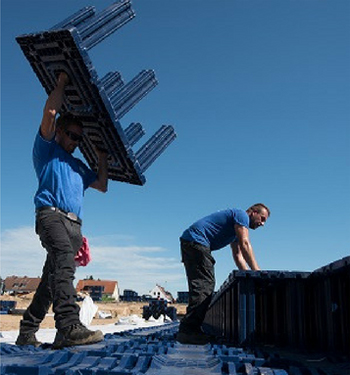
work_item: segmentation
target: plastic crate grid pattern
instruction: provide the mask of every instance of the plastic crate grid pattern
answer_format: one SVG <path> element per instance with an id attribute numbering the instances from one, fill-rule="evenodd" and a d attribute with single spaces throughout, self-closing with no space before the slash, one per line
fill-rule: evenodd
<path id="1" fill-rule="evenodd" d="M 16 39 L 42 85 L 48 94 L 55 88 L 58 75 L 62 70 L 70 76 L 70 81 L 66 89 L 65 100 L 62 109 L 62 113 L 71 112 L 82 121 L 84 128 L 84 139 L 79 147 L 89 165 L 93 170 L 97 171 L 98 160 L 95 147 L 105 149 L 109 152 L 108 165 L 108 175 L 110 179 L 143 186 L 146 180 L 143 174 L 146 170 L 160 155 L 176 137 L 174 129 L 171 125 L 163 125 L 136 153 L 131 149 L 145 133 L 140 123 L 132 123 L 126 129 L 122 128 L 119 120 L 157 85 L 158 81 L 153 70 L 143 70 L 125 85 L 119 72 L 110 72 L 100 79 L 86 51 L 93 47 L 135 17 L 130 0 L 123 0 L 113 4 L 108 8 L 95 15 L 95 7 L 87 7 L 72 15 L 47 31 L 19 36 Z"/>
<path id="2" fill-rule="evenodd" d="M 252 345 L 261 343 L 302 348 L 313 350 L 333 352 L 350 357 L 350 257 L 346 257 L 311 273 L 307 272 L 267 271 L 258 272 L 252 271 L 233 271 L 214 296 L 210 307 L 206 316 L 205 323 L 212 333 L 224 337 L 227 341 L 237 345 L 247 344 Z"/>
<path id="3" fill-rule="evenodd" d="M 93 345 L 72 347 L 54 351 L 49 348 L 20 347 L 7 344 L 2 345 L 0 349 L 1 359 L 1 374 L 31 375 L 68 374 L 95 374 L 99 375 L 116 374 L 121 375 L 132 374 L 161 375 L 174 374 L 198 374 L 271 375 L 290 375 L 286 370 L 264 367 L 265 359 L 245 351 L 241 348 L 234 348 L 223 345 L 209 345 L 204 346 L 184 345 L 176 343 L 175 338 L 179 323 L 172 323 L 161 327 L 138 329 L 121 333 L 107 334 L 104 341 Z"/>

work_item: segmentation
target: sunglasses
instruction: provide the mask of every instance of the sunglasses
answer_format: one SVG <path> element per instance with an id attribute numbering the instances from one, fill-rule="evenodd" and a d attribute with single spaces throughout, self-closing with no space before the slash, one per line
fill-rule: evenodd
<path id="1" fill-rule="evenodd" d="M 68 130 L 65 130 L 65 133 L 72 141 L 77 142 L 81 142 L 83 140 L 83 136 Z"/>

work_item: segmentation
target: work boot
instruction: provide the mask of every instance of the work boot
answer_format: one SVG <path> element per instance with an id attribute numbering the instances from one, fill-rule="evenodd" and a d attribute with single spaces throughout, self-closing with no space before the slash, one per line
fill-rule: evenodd
<path id="1" fill-rule="evenodd" d="M 53 345 L 53 349 L 59 349 L 64 347 L 80 345 L 84 345 L 96 343 L 101 341 L 104 339 L 104 335 L 100 330 L 94 331 L 87 329 L 81 322 L 76 324 L 72 325 L 65 328 L 57 331 Z"/>
<path id="2" fill-rule="evenodd" d="M 204 345 L 210 342 L 210 337 L 203 333 L 204 332 L 195 331 L 191 332 L 179 331 L 176 338 L 179 343 L 184 344 L 200 345 Z"/>
<path id="3" fill-rule="evenodd" d="M 37 340 L 34 332 L 30 333 L 19 333 L 19 334 L 15 343 L 18 347 L 19 346 L 31 345 L 35 347 L 39 347 L 42 343 Z"/>

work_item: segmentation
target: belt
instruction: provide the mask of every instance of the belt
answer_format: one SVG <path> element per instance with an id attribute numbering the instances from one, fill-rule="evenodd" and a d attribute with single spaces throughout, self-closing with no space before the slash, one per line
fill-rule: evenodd
<path id="1" fill-rule="evenodd" d="M 52 211 L 57 212 L 63 215 L 70 220 L 76 222 L 80 224 L 82 223 L 82 221 L 75 213 L 71 212 L 67 212 L 56 207 L 48 206 L 43 206 L 36 209 L 36 213 L 46 211 Z"/>

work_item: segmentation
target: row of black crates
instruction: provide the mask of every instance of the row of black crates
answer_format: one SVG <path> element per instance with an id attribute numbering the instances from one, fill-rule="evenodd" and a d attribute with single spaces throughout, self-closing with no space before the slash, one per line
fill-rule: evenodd
<path id="1" fill-rule="evenodd" d="M 346 257 L 311 273 L 307 272 L 263 271 L 233 271 L 214 296 L 206 316 L 205 323 L 213 333 L 236 345 L 247 344 L 267 344 L 296 347 L 306 349 L 331 352 L 350 356 L 350 257 Z"/>
<path id="2" fill-rule="evenodd" d="M 161 315 L 168 316 L 172 321 L 176 321 L 177 319 L 177 310 L 175 307 L 166 305 L 169 303 L 165 300 L 163 299 L 157 300 L 159 299 L 152 299 L 149 303 L 148 307 L 147 305 L 143 306 L 143 313 L 142 317 L 146 320 L 153 316 L 157 320 Z"/>

